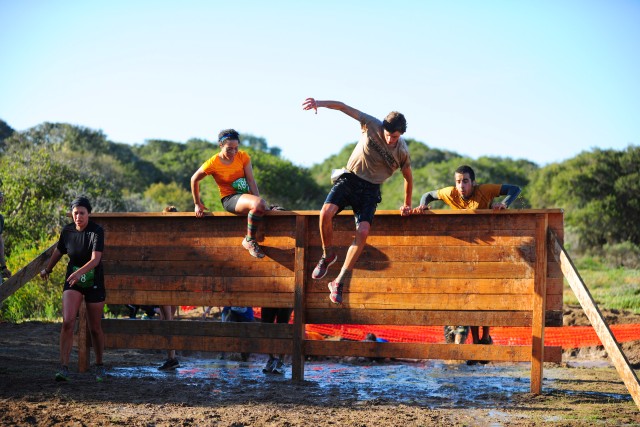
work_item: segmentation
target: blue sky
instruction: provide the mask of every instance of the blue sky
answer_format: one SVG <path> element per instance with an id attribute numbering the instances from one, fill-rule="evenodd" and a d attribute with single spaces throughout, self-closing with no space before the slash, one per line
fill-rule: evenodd
<path id="1" fill-rule="evenodd" d="M 306 97 L 339 100 L 381 119 L 392 109 L 404 113 L 408 121 L 407 137 L 476 158 L 485 154 L 529 159 L 541 165 L 561 161 L 596 147 L 620 149 L 640 144 L 640 0 L 480 1 L 273 1 L 72 1 L 0 0 L 0 118 L 19 131 L 47 121 L 69 123 L 103 131 L 111 141 L 139 144 L 152 137 L 182 142 L 194 137 L 214 141 L 220 129 L 229 127 L 266 138 L 269 145 L 282 148 L 282 156 L 303 167 L 320 162 L 360 136 L 358 123 L 340 112 L 321 109 L 317 115 L 300 108 Z"/>

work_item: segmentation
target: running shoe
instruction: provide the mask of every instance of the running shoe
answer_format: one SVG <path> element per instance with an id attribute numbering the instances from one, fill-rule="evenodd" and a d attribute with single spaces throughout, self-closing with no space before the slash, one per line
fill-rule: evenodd
<path id="1" fill-rule="evenodd" d="M 343 284 L 335 281 L 328 283 L 328 287 L 330 291 L 330 299 L 332 303 L 337 304 L 342 304 L 343 298 L 342 299 L 343 288 Z"/>
<path id="2" fill-rule="evenodd" d="M 271 357 L 270 357 L 267 362 L 264 368 L 263 368 L 262 372 L 266 374 L 271 373 L 273 373 L 273 371 L 276 365 L 276 359 Z"/>
<path id="3" fill-rule="evenodd" d="M 275 365 L 272 371 L 272 373 L 282 375 L 284 374 L 284 365 L 283 361 L 279 358 L 275 359 Z"/>
<path id="4" fill-rule="evenodd" d="M 158 370 L 163 371 L 171 370 L 176 369 L 180 366 L 179 362 L 176 357 L 172 359 L 167 359 L 159 368 L 158 366 Z"/>
<path id="5" fill-rule="evenodd" d="M 259 245 L 255 239 L 248 240 L 247 241 L 245 237 L 242 242 L 242 246 L 249 251 L 250 255 L 257 258 L 263 258 L 265 255 L 262 251 Z"/>
<path id="6" fill-rule="evenodd" d="M 315 268 L 312 273 L 312 279 L 321 279 L 326 276 L 329 267 L 337 261 L 337 254 L 334 253 L 332 256 L 328 257 L 323 256 L 320 260 Z"/>
<path id="7" fill-rule="evenodd" d="M 69 370 L 67 366 L 62 366 L 60 370 L 55 374 L 55 381 L 59 382 L 64 381 L 68 381 L 70 380 L 69 375 Z"/>
<path id="8" fill-rule="evenodd" d="M 95 378 L 97 382 L 103 382 L 106 378 L 107 377 L 106 370 L 104 366 L 105 365 L 95 365 Z"/>

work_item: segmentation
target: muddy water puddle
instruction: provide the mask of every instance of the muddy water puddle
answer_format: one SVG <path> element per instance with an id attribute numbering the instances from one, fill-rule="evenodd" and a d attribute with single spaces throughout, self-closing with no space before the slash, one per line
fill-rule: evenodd
<path id="1" fill-rule="evenodd" d="M 487 401 L 508 403 L 514 394 L 528 393 L 530 389 L 530 365 L 526 363 L 506 363 L 468 366 L 464 363 L 447 363 L 440 361 L 425 361 L 415 362 L 395 361 L 380 363 L 352 363 L 330 360 L 305 362 L 304 383 L 291 382 L 291 367 L 289 363 L 285 375 L 265 374 L 261 371 L 267 359 L 254 355 L 248 362 L 212 359 L 180 358 L 181 367 L 174 371 L 162 372 L 153 367 L 111 367 L 109 374 L 114 377 L 180 381 L 184 384 L 199 388 L 221 402 L 226 399 L 226 390 L 245 390 L 255 400 L 255 396 L 262 396 L 265 400 L 273 399 L 277 389 L 277 398 L 285 403 L 289 400 L 293 402 L 302 397 L 315 404 L 337 405 L 341 402 L 348 404 L 394 403 L 433 408 L 483 407 Z M 545 369 L 543 392 L 569 395 L 582 392 L 574 392 L 565 386 L 568 379 L 554 373 L 554 369 Z M 589 392 L 590 398 L 600 394 L 604 399 L 629 400 L 631 396 L 612 393 Z"/>

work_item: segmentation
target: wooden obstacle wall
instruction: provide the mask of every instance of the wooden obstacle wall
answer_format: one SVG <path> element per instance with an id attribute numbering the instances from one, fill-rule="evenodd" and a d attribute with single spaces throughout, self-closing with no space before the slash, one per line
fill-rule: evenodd
<path id="1" fill-rule="evenodd" d="M 310 355 L 489 360 L 493 361 L 531 361 L 531 391 L 541 393 L 542 361 L 561 361 L 560 347 L 544 347 L 544 327 L 562 325 L 562 272 L 556 260 L 548 255 L 547 234 L 550 229 L 563 240 L 563 214 L 561 210 L 463 211 L 442 210 L 403 218 L 395 211 L 378 211 L 366 247 L 345 290 L 343 306 L 334 306 L 328 299 L 327 283 L 336 276 L 354 235 L 354 221 L 350 211 L 337 216 L 334 222 L 334 242 L 340 258 L 324 280 L 312 280 L 310 274 L 321 255 L 318 211 L 268 212 L 263 225 L 261 242 L 266 258 L 252 258 L 240 243 L 246 231 L 246 218 L 219 212 L 197 220 L 192 213 L 153 213 L 93 214 L 91 218 L 105 228 L 106 245 L 103 257 L 108 304 L 285 307 L 295 308 L 294 325 L 243 324 L 188 321 L 131 322 L 127 320 L 104 319 L 107 348 L 140 348 L 292 354 L 292 379 L 304 379 L 304 358 Z M 532 328 L 532 346 L 470 345 L 320 341 L 304 340 L 305 324 L 335 324 L 527 326 Z"/>

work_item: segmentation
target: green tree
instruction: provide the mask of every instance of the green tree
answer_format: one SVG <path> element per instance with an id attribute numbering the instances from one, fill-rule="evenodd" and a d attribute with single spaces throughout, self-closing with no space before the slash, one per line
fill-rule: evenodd
<path id="1" fill-rule="evenodd" d="M 184 212 L 193 210 L 193 199 L 191 193 L 175 182 L 168 183 L 170 184 L 159 183 L 153 184 L 144 192 L 144 196 L 154 202 L 153 208 L 148 210 L 157 211 L 162 211 L 166 206 L 171 205 L 175 206 L 180 211 Z"/>
<path id="2" fill-rule="evenodd" d="M 640 147 L 629 146 L 625 151 L 595 149 L 591 152 L 584 152 L 574 158 L 542 168 L 532 179 L 531 190 L 528 195 L 533 206 L 541 208 L 564 208 L 566 213 L 565 220 L 568 231 L 577 235 L 578 245 L 575 249 L 579 252 L 598 249 L 606 244 L 611 245 L 628 241 L 635 245 L 640 244 L 640 224 L 637 220 L 640 215 L 640 204 L 636 196 L 640 190 L 640 175 L 638 170 L 640 163 Z"/>

